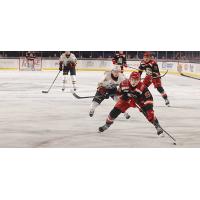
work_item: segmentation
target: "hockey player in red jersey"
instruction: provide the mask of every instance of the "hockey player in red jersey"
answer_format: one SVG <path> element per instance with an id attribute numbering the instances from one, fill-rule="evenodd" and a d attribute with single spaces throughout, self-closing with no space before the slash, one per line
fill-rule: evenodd
<path id="1" fill-rule="evenodd" d="M 115 54 L 114 59 L 113 57 L 112 61 L 114 65 L 119 65 L 121 68 L 121 73 L 123 73 L 124 69 L 124 67 L 127 67 L 126 58 L 126 56 L 123 51 L 119 51 L 119 52 Z"/>
<path id="2" fill-rule="evenodd" d="M 163 87 L 161 82 L 161 78 L 157 78 L 155 77 L 160 76 L 159 68 L 158 65 L 155 60 L 151 58 L 151 54 L 149 52 L 145 52 L 147 53 L 144 53 L 143 59 L 140 64 L 139 68 L 140 76 L 144 70 L 145 72 L 146 70 L 146 75 L 143 81 L 144 84 L 148 87 L 153 83 L 154 86 L 162 96 L 165 101 L 165 103 L 168 107 L 169 106 L 169 102 L 168 97 Z"/>
<path id="3" fill-rule="evenodd" d="M 106 123 L 106 124 L 101 127 L 99 127 L 99 131 L 102 132 L 109 128 L 114 121 L 120 114 L 125 112 L 128 108 L 133 107 L 137 107 L 144 114 L 148 121 L 154 125 L 157 131 L 158 136 L 159 135 L 163 133 L 163 131 L 160 126 L 158 121 L 154 113 L 153 106 L 153 98 L 150 92 L 147 87 L 141 81 L 140 74 L 137 72 L 132 72 L 129 78 L 121 82 L 119 89 L 120 98 L 111 111 L 107 118 Z"/>

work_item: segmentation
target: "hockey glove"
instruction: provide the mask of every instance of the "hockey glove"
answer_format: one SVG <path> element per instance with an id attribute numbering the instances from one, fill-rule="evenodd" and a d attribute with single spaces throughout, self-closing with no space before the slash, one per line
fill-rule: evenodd
<path id="1" fill-rule="evenodd" d="M 112 59 L 112 63 L 115 64 L 116 64 L 116 60 L 114 59 Z"/>
<path id="2" fill-rule="evenodd" d="M 102 86 L 101 86 L 97 88 L 97 90 L 100 94 L 104 96 L 106 93 L 106 88 Z"/>
<path id="3" fill-rule="evenodd" d="M 60 65 L 59 67 L 59 71 L 62 71 L 63 69 L 64 68 Z"/>
<path id="4" fill-rule="evenodd" d="M 104 95 L 105 99 L 109 99 L 110 95 L 111 94 L 107 93 Z"/>

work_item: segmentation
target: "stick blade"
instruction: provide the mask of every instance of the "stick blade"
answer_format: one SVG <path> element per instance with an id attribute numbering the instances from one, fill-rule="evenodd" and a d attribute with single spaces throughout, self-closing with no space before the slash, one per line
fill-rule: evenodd
<path id="1" fill-rule="evenodd" d="M 42 91 L 42 93 L 48 93 L 48 91 Z"/>
<path id="2" fill-rule="evenodd" d="M 72 88 L 71 90 L 70 90 L 73 96 L 78 99 L 80 99 L 82 98 L 78 96 Z"/>

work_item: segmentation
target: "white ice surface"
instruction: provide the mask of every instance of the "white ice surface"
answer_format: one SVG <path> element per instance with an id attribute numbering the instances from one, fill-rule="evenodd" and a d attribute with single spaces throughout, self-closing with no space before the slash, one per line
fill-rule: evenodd
<path id="1" fill-rule="evenodd" d="M 0 135 L 0 147 L 144 147 L 175 147 L 167 136 L 163 138 L 159 138 L 156 134 L 155 128 L 151 125 L 137 109 L 130 109 L 131 118 L 127 120 L 121 115 L 110 128 L 102 134 L 98 133 L 98 127 L 103 125 L 108 114 L 115 104 L 112 100 L 105 100 L 100 107 L 98 107 L 93 118 L 88 117 L 90 104 L 92 99 L 87 99 L 81 100 L 75 99 L 69 91 L 71 86 L 67 88 L 65 92 L 61 92 L 62 82 L 62 76 L 60 76 L 49 94 L 44 94 L 40 91 L 48 89 L 57 72 L 56 71 L 46 72 L 28 72 L 6 71 L 0 71 Z M 177 139 L 177 147 L 200 147 L 200 81 L 174 75 L 168 75 L 162 79 L 164 87 L 169 97 L 171 107 L 166 107 L 163 100 L 157 91 L 151 85 L 150 90 L 154 97 L 154 108 L 161 125 L 171 134 Z M 101 79 L 103 72 L 78 72 L 77 77 L 78 95 L 94 95 L 98 80 Z"/>

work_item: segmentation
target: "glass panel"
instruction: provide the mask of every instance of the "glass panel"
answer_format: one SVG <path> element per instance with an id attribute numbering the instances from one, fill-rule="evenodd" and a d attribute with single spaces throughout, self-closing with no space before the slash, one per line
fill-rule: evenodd
<path id="1" fill-rule="evenodd" d="M 145 51 L 139 51 L 138 54 L 138 59 L 143 59 L 143 54 L 144 56 Z"/>
<path id="2" fill-rule="evenodd" d="M 3 57 L 4 57 L 4 52 L 2 51 L 0 51 L 0 58 Z"/>
<path id="3" fill-rule="evenodd" d="M 70 51 L 77 57 L 75 58 L 80 58 L 80 52 L 78 51 Z"/>
<path id="4" fill-rule="evenodd" d="M 166 59 L 166 52 L 164 51 L 158 51 L 158 59 Z"/>
<path id="5" fill-rule="evenodd" d="M 173 51 L 167 51 L 167 59 L 174 59 L 173 56 Z"/>
<path id="6" fill-rule="evenodd" d="M 196 61 L 200 60 L 200 51 L 151 51 L 151 53 L 153 57 L 158 59 L 181 60 L 192 60 Z M 117 51 L 70 51 L 79 59 L 83 58 L 87 59 L 91 58 L 96 59 L 106 58 L 104 59 L 112 58 L 114 58 L 113 57 Z M 37 57 L 51 58 L 55 58 L 58 59 L 60 56 L 64 51 L 29 51 L 30 52 L 35 53 L 33 54 Z M 24 57 L 28 51 L 6 51 L 0 51 L 0 58 L 3 57 Z M 126 52 L 127 59 L 142 59 L 145 51 L 124 51 L 125 54 Z"/>
<path id="7" fill-rule="evenodd" d="M 5 52 L 4 53 L 4 57 L 19 57 L 19 53 L 21 52 L 17 51 L 7 51 Z"/>
<path id="8" fill-rule="evenodd" d="M 105 51 L 104 54 L 104 58 L 113 58 L 115 54 L 115 51 Z"/>
<path id="9" fill-rule="evenodd" d="M 82 51 L 81 50 L 80 55 L 81 53 L 80 58 L 91 58 L 91 51 Z"/>
<path id="10" fill-rule="evenodd" d="M 127 51 L 127 59 L 137 59 L 137 51 Z"/>
<path id="11" fill-rule="evenodd" d="M 103 51 L 92 51 L 92 58 L 103 58 Z"/>

